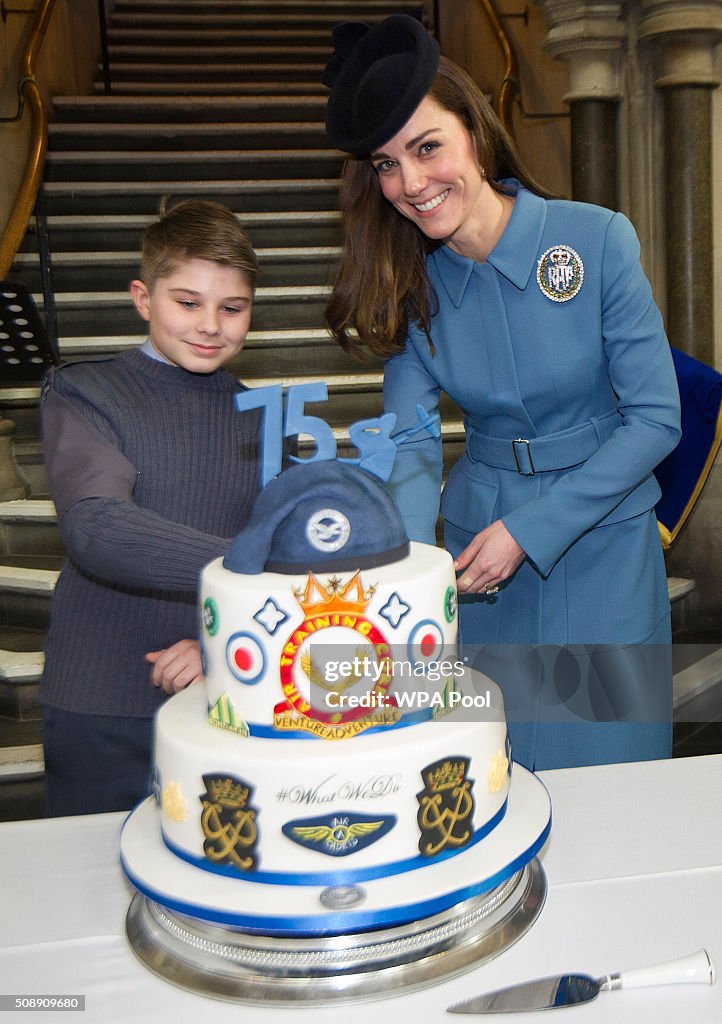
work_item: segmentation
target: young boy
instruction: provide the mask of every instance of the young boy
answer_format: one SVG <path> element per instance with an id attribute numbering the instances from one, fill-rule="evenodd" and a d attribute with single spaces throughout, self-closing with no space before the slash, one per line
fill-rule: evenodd
<path id="1" fill-rule="evenodd" d="M 153 714 L 167 694 L 198 676 L 196 644 L 182 639 L 197 633 L 196 593 L 200 568 L 223 552 L 246 521 L 259 489 L 259 413 L 238 413 L 233 400 L 242 386 L 221 367 L 240 352 L 249 329 L 258 264 L 254 251 L 231 211 L 217 203 L 191 200 L 174 207 L 148 228 L 143 243 L 141 278 L 130 283 L 131 298 L 150 330 L 146 344 L 112 358 L 73 363 L 50 371 L 43 388 L 42 417 L 46 470 L 68 559 L 59 578 L 53 602 L 40 695 L 44 708 L 47 813 L 52 816 L 129 809 L 149 792 Z M 154 664 L 152 686 L 146 654 Z"/>

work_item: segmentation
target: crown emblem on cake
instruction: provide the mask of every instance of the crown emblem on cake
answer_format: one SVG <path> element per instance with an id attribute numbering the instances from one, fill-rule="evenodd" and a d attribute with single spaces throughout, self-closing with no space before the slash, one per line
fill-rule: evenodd
<path id="1" fill-rule="evenodd" d="M 212 803 L 216 803 L 226 807 L 237 809 L 244 808 L 248 800 L 249 792 L 248 788 L 231 777 L 216 776 L 214 777 L 205 777 L 207 788 L 207 795 Z"/>
<path id="2" fill-rule="evenodd" d="M 428 790 L 433 793 L 452 789 L 463 782 L 468 764 L 467 759 L 449 760 L 438 763 L 423 773 Z"/>
<path id="3" fill-rule="evenodd" d="M 365 590 L 359 570 L 345 583 L 335 575 L 322 584 L 313 573 L 309 572 L 305 587 L 293 589 L 293 594 L 303 610 L 306 617 L 314 615 L 343 612 L 360 614 L 364 612 L 377 588 L 376 584 Z"/>

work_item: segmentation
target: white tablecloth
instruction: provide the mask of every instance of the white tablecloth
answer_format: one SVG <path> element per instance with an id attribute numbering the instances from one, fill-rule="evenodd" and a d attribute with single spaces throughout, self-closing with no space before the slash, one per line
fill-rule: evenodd
<path id="1" fill-rule="evenodd" d="M 722 975 L 722 757 L 718 756 L 546 772 L 539 774 L 552 795 L 553 831 L 541 858 L 549 883 L 547 902 L 538 920 L 522 939 L 498 957 L 462 975 L 420 991 L 375 1002 L 346 1003 L 325 1008 L 242 1006 L 210 999 L 176 988 L 153 975 L 134 956 L 124 936 L 124 918 L 133 892 L 118 866 L 118 837 L 123 814 L 0 824 L 0 994 L 84 994 L 87 1011 L 75 1017 L 56 1011 L 12 1011 L 0 1014 L 0 1022 L 62 1019 L 90 1024 L 227 1021 L 267 1024 L 367 1024 L 373 1014 L 393 1015 L 394 1024 L 422 1024 L 460 1019 L 447 1016 L 445 1007 L 468 996 L 527 978 L 572 970 L 600 974 L 672 958 L 706 946 Z M 684 986 L 603 993 L 594 1002 L 564 1011 L 562 1021 L 671 1024 L 719 1024 L 722 1020 L 722 983 L 711 986 Z M 548 1012 L 489 1018 L 507 1023 L 551 1021 Z"/>

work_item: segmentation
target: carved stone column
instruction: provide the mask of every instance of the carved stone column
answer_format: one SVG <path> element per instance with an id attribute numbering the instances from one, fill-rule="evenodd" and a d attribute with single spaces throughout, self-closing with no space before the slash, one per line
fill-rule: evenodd
<path id="1" fill-rule="evenodd" d="M 621 3 L 608 0 L 536 0 L 550 29 L 544 48 L 556 58 L 568 64 L 570 88 L 564 98 L 570 104 L 572 136 L 572 186 L 574 198 L 618 209 L 617 138 L 617 119 L 619 103 L 623 94 L 621 70 L 625 33 Z"/>
<path id="2" fill-rule="evenodd" d="M 660 49 L 655 86 L 662 93 L 664 113 L 664 166 L 667 309 L 666 326 L 671 343 L 704 362 L 714 366 L 713 217 L 711 122 L 711 92 L 720 85 L 714 64 L 714 48 L 722 37 L 722 0 L 642 0 L 643 17 L 640 26 L 640 38 L 653 42 Z"/>

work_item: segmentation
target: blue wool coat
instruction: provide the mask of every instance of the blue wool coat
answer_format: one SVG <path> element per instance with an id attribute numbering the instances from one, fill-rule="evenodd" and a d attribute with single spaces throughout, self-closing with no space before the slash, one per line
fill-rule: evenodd
<path id="1" fill-rule="evenodd" d="M 486 262 L 476 263 L 443 246 L 428 258 L 428 272 L 440 306 L 432 321 L 433 355 L 422 332 L 412 328 L 404 351 L 385 363 L 385 411 L 396 413 L 398 432 L 418 424 L 417 403 L 435 410 L 442 389 L 464 410 L 467 448 L 446 481 L 441 505 L 447 547 L 455 557 L 483 527 L 500 518 L 528 556 L 496 596 L 460 598 L 461 639 L 476 663 L 502 684 L 510 720 L 518 721 L 516 758 L 536 768 L 669 754 L 671 689 L 668 592 L 654 509 L 660 492 L 652 470 L 679 442 L 679 398 L 673 365 L 660 314 L 639 262 L 639 242 L 626 217 L 592 205 L 545 199 L 519 187 L 510 222 Z M 441 441 L 422 435 L 401 447 L 390 483 L 412 538 L 433 544 L 441 481 Z M 577 290 L 545 290 L 537 277 L 541 258 L 557 246 L 575 254 Z M 605 721 L 607 729 L 589 728 L 587 723 Z M 634 736 L 618 722 L 636 723 Z"/>

